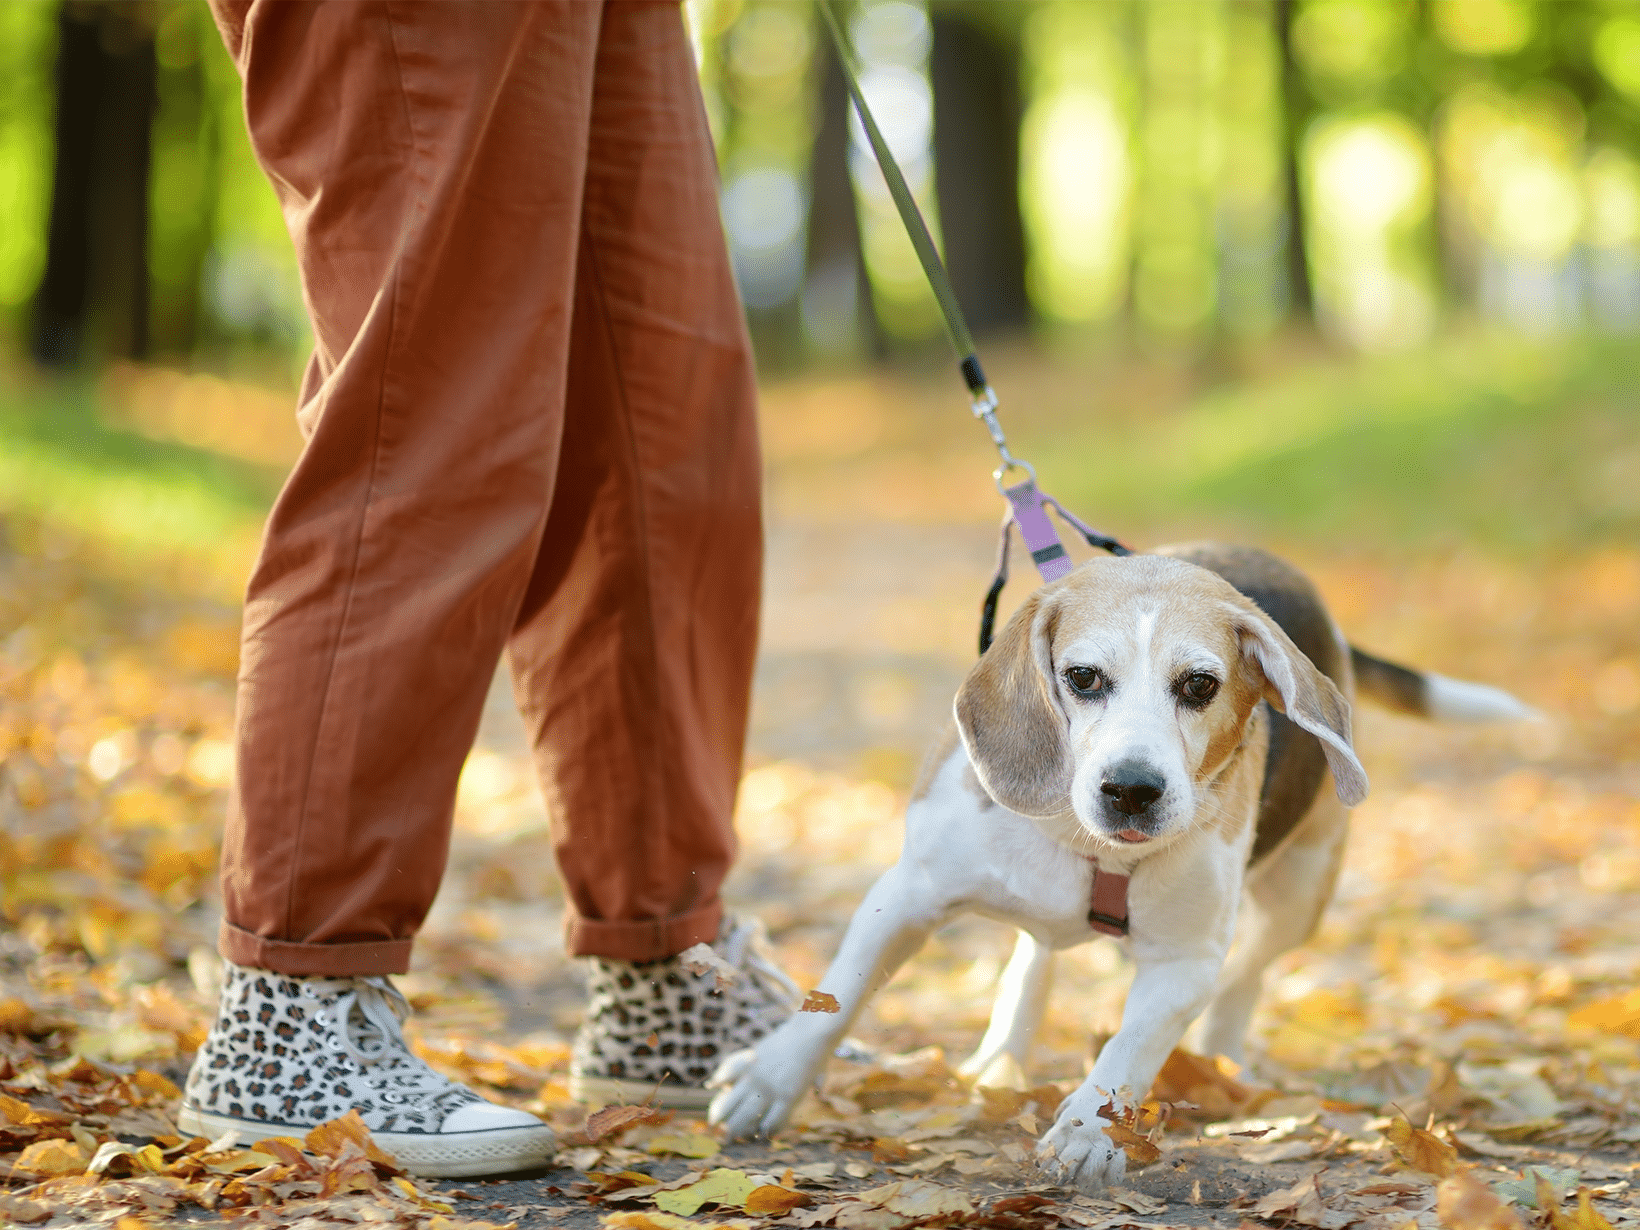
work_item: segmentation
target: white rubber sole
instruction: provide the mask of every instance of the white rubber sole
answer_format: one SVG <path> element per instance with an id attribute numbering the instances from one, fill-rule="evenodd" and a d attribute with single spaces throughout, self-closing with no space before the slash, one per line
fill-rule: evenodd
<path id="1" fill-rule="evenodd" d="M 717 1090 L 696 1086 L 686 1086 L 663 1082 L 657 1087 L 654 1083 L 585 1076 L 571 1074 L 567 1085 L 572 1100 L 597 1108 L 609 1105 L 631 1105 L 646 1104 L 671 1109 L 706 1112 Z"/>
<path id="2" fill-rule="evenodd" d="M 551 1128 L 544 1123 L 536 1127 L 495 1128 L 470 1132 L 436 1133 L 372 1132 L 372 1140 L 412 1175 L 434 1178 L 462 1178 L 495 1175 L 550 1167 L 557 1142 Z M 248 1120 L 204 1111 L 184 1101 L 176 1120 L 180 1133 L 214 1139 L 235 1130 L 245 1144 L 277 1136 L 303 1137 L 313 1125 L 279 1124 Z"/>

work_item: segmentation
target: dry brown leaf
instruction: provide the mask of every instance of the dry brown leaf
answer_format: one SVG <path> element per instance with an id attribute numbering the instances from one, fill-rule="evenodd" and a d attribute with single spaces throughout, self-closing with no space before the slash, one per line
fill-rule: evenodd
<path id="1" fill-rule="evenodd" d="M 340 1158 L 348 1145 L 353 1145 L 377 1168 L 389 1174 L 403 1174 L 403 1169 L 392 1155 L 379 1148 L 374 1142 L 369 1130 L 356 1110 L 350 1109 L 345 1115 L 318 1125 L 303 1138 L 307 1148 L 315 1153 L 332 1158 Z"/>
<path id="2" fill-rule="evenodd" d="M 31 1225 L 48 1220 L 53 1216 L 53 1211 L 49 1206 L 21 1197 L 14 1197 L 0 1193 L 0 1219 L 24 1225 Z"/>
<path id="3" fill-rule="evenodd" d="M 1156 1161 L 1161 1155 L 1161 1149 L 1147 1138 L 1121 1123 L 1115 1123 L 1101 1129 L 1105 1134 L 1123 1150 L 1131 1164 L 1142 1167 Z"/>
<path id="4" fill-rule="evenodd" d="M 1253 1091 L 1235 1079 L 1234 1065 L 1229 1061 L 1197 1055 L 1182 1048 L 1175 1048 L 1169 1055 L 1152 1086 L 1151 1097 L 1167 1103 L 1187 1103 L 1200 1109 L 1194 1113 L 1196 1118 L 1219 1119 L 1229 1118 L 1252 1100 Z"/>
<path id="5" fill-rule="evenodd" d="M 812 1198 L 805 1193 L 774 1185 L 764 1185 L 753 1190 L 745 1199 L 744 1211 L 753 1216 L 779 1216 L 796 1208 L 813 1204 Z"/>
<path id="6" fill-rule="evenodd" d="M 871 1154 L 874 1161 L 881 1165 L 899 1164 L 908 1161 L 912 1155 L 911 1147 L 903 1140 L 891 1136 L 873 1139 L 871 1146 Z"/>
<path id="7" fill-rule="evenodd" d="M 60 1029 L 68 1027 L 68 1023 L 40 1014 L 23 1000 L 14 997 L 0 1000 L 0 1034 L 9 1034 L 24 1037 L 43 1038 Z"/>
<path id="8" fill-rule="evenodd" d="M 255 1142 L 247 1152 L 253 1155 L 259 1154 L 269 1157 L 286 1166 L 301 1169 L 309 1169 L 309 1163 L 303 1151 L 303 1143 L 293 1137 L 270 1137 Z"/>
<path id="9" fill-rule="evenodd" d="M 968 1214 L 973 1212 L 973 1202 L 964 1192 L 925 1180 L 911 1179 L 893 1183 L 854 1194 L 859 1201 L 908 1217 L 918 1218 L 948 1214 Z"/>
<path id="10" fill-rule="evenodd" d="M 838 1013 L 842 1010 L 836 997 L 828 993 L 810 989 L 798 1011 L 804 1012 L 832 1014 Z"/>
<path id="11" fill-rule="evenodd" d="M 989 1210 L 993 1213 L 1010 1214 L 1028 1214 L 1055 1203 L 1052 1199 L 1038 1194 L 1027 1194 L 1013 1197 L 1005 1197 L 994 1202 Z"/>
<path id="12" fill-rule="evenodd" d="M 1167 1207 L 1166 1202 L 1132 1190 L 1112 1189 L 1107 1194 L 1114 1203 L 1135 1213 L 1148 1216 L 1162 1213 Z"/>
<path id="13" fill-rule="evenodd" d="M 636 1187 L 648 1187 L 656 1184 L 652 1176 L 636 1171 L 624 1170 L 617 1172 L 607 1172 L 589 1171 L 585 1173 L 586 1180 L 592 1184 L 594 1192 L 601 1194 Z"/>
<path id="14" fill-rule="evenodd" d="M 905 1215 L 880 1207 L 853 1201 L 844 1204 L 832 1222 L 841 1230 L 896 1230 L 913 1219 Z"/>
<path id="15" fill-rule="evenodd" d="M 1444 1178 L 1454 1173 L 1459 1165 L 1455 1147 L 1426 1130 L 1413 1127 L 1403 1115 L 1395 1115 L 1385 1129 L 1385 1136 L 1402 1162 L 1412 1169 Z"/>
<path id="16" fill-rule="evenodd" d="M 1319 1227 L 1323 1230 L 1340 1230 L 1356 1218 L 1350 1213 L 1328 1207 L 1321 1192 L 1317 1175 L 1313 1174 L 1299 1180 L 1291 1186 L 1266 1195 L 1255 1204 L 1252 1211 L 1261 1217 Z"/>
<path id="17" fill-rule="evenodd" d="M 806 1230 L 811 1227 L 830 1224 L 839 1213 L 846 1207 L 842 1201 L 793 1211 L 784 1224 L 796 1226 Z"/>
<path id="18" fill-rule="evenodd" d="M 1436 1210 L 1441 1224 L 1449 1230 L 1525 1230 L 1520 1217 L 1469 1170 L 1455 1170 L 1438 1184 Z"/>
<path id="19" fill-rule="evenodd" d="M 642 1210 L 614 1212 L 600 1219 L 599 1225 L 614 1230 L 681 1230 L 701 1224 L 684 1217 L 657 1211 Z"/>
<path id="20" fill-rule="evenodd" d="M 603 1107 L 588 1116 L 583 1132 L 588 1141 L 595 1144 L 618 1136 L 632 1127 L 647 1124 L 664 1124 L 672 1118 L 672 1112 L 658 1107 L 646 1105 L 616 1105 Z"/>
<path id="21" fill-rule="evenodd" d="M 922 1104 L 934 1099 L 948 1087 L 949 1079 L 937 1073 L 907 1076 L 887 1071 L 875 1071 L 868 1074 L 860 1083 L 849 1090 L 849 1097 L 865 1111 Z"/>
<path id="22" fill-rule="evenodd" d="M 89 1158 L 76 1141 L 55 1140 L 39 1141 L 26 1147 L 13 1163 L 15 1170 L 45 1177 L 83 1174 Z"/>

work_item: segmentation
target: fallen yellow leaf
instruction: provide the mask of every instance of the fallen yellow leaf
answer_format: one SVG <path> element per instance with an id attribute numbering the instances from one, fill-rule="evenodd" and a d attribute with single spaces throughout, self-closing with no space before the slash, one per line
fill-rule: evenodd
<path id="1" fill-rule="evenodd" d="M 745 1212 L 753 1216 L 775 1216 L 783 1214 L 794 1208 L 808 1205 L 813 1202 L 807 1194 L 781 1186 L 773 1185 L 764 1185 L 754 1189 L 747 1197 L 744 1204 Z"/>
<path id="2" fill-rule="evenodd" d="M 1596 1001 L 1569 1013 L 1566 1019 L 1568 1028 L 1575 1031 L 1596 1031 L 1640 1039 L 1640 987 L 1622 994 Z"/>
<path id="3" fill-rule="evenodd" d="M 1396 1115 L 1385 1129 L 1385 1136 L 1401 1160 L 1410 1168 L 1443 1178 L 1453 1174 L 1458 1166 L 1456 1149 L 1429 1131 L 1413 1127 L 1404 1116 Z"/>
<path id="4" fill-rule="evenodd" d="M 665 1212 L 688 1217 L 708 1203 L 743 1208 L 747 1199 L 759 1185 L 743 1171 L 720 1167 L 711 1171 L 699 1181 L 682 1188 L 655 1193 L 656 1206 Z"/>
<path id="5" fill-rule="evenodd" d="M 127 1078 L 130 1084 L 146 1092 L 168 1100 L 179 1100 L 182 1095 L 181 1090 L 167 1078 L 160 1074 L 144 1069 L 138 1069 Z"/>
<path id="6" fill-rule="evenodd" d="M 345 1115 L 317 1126 L 305 1136 L 306 1147 L 316 1153 L 333 1158 L 339 1158 L 345 1146 L 350 1143 L 359 1147 L 367 1158 L 378 1167 L 391 1173 L 402 1174 L 403 1169 L 392 1155 L 379 1148 L 374 1142 L 367 1127 L 356 1110 L 349 1110 Z"/>
<path id="7" fill-rule="evenodd" d="M 83 1173 L 89 1159 L 76 1142 L 61 1140 L 37 1141 L 25 1148 L 12 1164 L 16 1170 L 43 1176 L 57 1176 Z"/>
<path id="8" fill-rule="evenodd" d="M 654 1136 L 645 1144 L 645 1151 L 653 1155 L 673 1155 L 699 1159 L 714 1156 L 720 1151 L 720 1144 L 714 1137 L 701 1133 L 666 1133 Z"/>
<path id="9" fill-rule="evenodd" d="M 1437 1214 L 1441 1224 L 1449 1230 L 1525 1230 L 1520 1217 L 1468 1170 L 1458 1170 L 1445 1177 L 1437 1187 Z"/>
<path id="10" fill-rule="evenodd" d="M 21 1126 L 47 1126 L 67 1124 L 73 1121 L 73 1117 L 59 1112 L 39 1109 L 21 1100 L 0 1094 L 0 1118 L 13 1124 Z"/>
<path id="11" fill-rule="evenodd" d="M 1611 1223 L 1603 1215 L 1593 1208 L 1589 1189 L 1583 1186 L 1577 1193 L 1578 1206 L 1575 1212 L 1565 1218 L 1571 1230 L 1613 1230 Z"/>
<path id="12" fill-rule="evenodd" d="M 692 1221 L 685 1217 L 672 1215 L 664 1212 L 638 1211 L 623 1211 L 610 1214 L 601 1219 L 599 1225 L 614 1230 L 677 1230 L 703 1224 Z"/>
<path id="13" fill-rule="evenodd" d="M 302 1167 L 306 1165 L 301 1141 L 293 1137 L 270 1137 L 259 1141 L 251 1146 L 251 1152 L 261 1154 L 287 1166 Z"/>

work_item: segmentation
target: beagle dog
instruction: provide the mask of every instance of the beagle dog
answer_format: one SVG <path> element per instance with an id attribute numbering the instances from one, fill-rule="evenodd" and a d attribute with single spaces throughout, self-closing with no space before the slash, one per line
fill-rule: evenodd
<path id="1" fill-rule="evenodd" d="M 1122 1178 L 1126 1158 L 1103 1128 L 1146 1094 L 1166 1057 L 1196 1020 L 1195 1049 L 1238 1058 L 1267 965 L 1310 937 L 1335 887 L 1350 809 L 1369 788 L 1351 743 L 1350 698 L 1356 689 L 1399 710 L 1447 720 L 1513 719 L 1532 712 L 1502 691 L 1395 666 L 1350 648 L 1304 575 L 1258 550 L 1193 543 L 1146 555 L 1091 560 L 1030 596 L 967 677 L 956 695 L 954 725 L 931 758 L 908 806 L 903 854 L 869 891 L 818 989 L 837 998 L 839 1012 L 798 1012 L 754 1047 L 726 1057 L 715 1076 L 710 1118 L 732 1137 L 779 1130 L 869 998 L 947 919 L 968 911 L 1011 924 L 1020 931 L 983 1042 L 960 1071 L 986 1085 L 988 1075 L 1024 1068 L 1048 993 L 1053 951 L 1124 931 L 1136 969 L 1119 1028 L 1038 1145 L 1036 1160 L 1053 1180 L 1092 1191 Z"/>

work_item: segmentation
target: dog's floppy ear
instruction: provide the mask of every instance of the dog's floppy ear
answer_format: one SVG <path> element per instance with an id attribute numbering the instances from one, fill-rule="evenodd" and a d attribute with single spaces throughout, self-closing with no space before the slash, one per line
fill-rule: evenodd
<path id="1" fill-rule="evenodd" d="M 1264 698 L 1297 725 L 1318 738 L 1335 782 L 1337 796 L 1349 807 L 1361 802 L 1368 793 L 1368 779 L 1352 748 L 1350 704 L 1332 683 L 1272 620 L 1249 601 L 1244 609 L 1237 607 L 1234 622 L 1241 639 L 1242 653 L 1258 665 L 1267 683 Z"/>
<path id="2" fill-rule="evenodd" d="M 1067 720 L 1059 705 L 1054 685 L 1051 645 L 1058 604 L 1043 601 L 1039 591 L 1022 604 L 959 688 L 953 708 L 964 747 L 984 789 L 1000 804 L 1022 815 L 1045 817 L 1068 811 L 1074 768 L 1067 736 Z"/>

